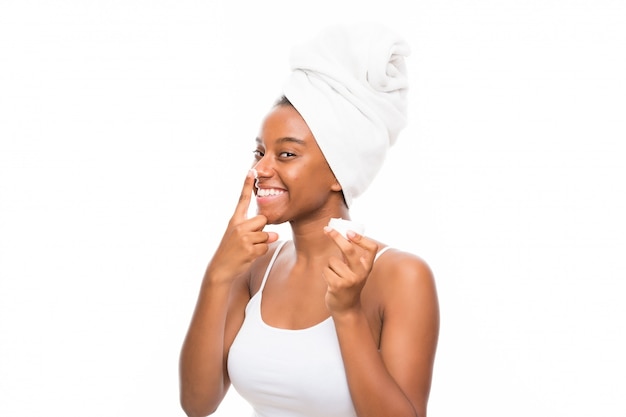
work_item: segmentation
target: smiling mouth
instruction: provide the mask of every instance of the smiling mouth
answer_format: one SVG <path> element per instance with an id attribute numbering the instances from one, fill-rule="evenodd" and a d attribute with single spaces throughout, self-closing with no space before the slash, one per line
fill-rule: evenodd
<path id="1" fill-rule="evenodd" d="M 286 192 L 285 191 L 280 189 L 268 188 L 261 188 L 257 189 L 257 197 L 262 197 L 277 196 L 282 194 Z"/>

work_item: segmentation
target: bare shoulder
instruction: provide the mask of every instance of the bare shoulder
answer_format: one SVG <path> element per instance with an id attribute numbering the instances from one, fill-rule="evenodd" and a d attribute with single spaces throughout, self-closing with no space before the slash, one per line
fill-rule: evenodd
<path id="1" fill-rule="evenodd" d="M 393 283 L 402 287 L 406 286 L 425 285 L 434 285 L 434 275 L 430 267 L 426 261 L 417 255 L 412 253 L 393 248 L 385 251 L 375 263 L 372 272 L 372 277 L 378 281 L 387 282 L 387 284 Z"/>
<path id="2" fill-rule="evenodd" d="M 412 253 L 393 248 L 382 253 L 375 263 L 370 276 L 374 293 L 378 294 L 378 303 L 385 310 L 393 306 L 402 309 L 408 307 L 407 304 L 411 305 L 420 304 L 424 307 L 428 305 L 436 310 L 438 304 L 435 277 L 431 268 L 427 262 L 419 256 Z"/>

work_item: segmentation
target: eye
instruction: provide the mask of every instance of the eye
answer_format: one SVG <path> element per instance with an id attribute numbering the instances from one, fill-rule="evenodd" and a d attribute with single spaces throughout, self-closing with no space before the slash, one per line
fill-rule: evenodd
<path id="1" fill-rule="evenodd" d="M 289 152 L 284 151 L 286 152 L 281 152 L 279 155 L 279 157 L 284 158 L 289 158 L 297 156 L 293 153 Z"/>
<path id="2" fill-rule="evenodd" d="M 254 154 L 255 159 L 259 160 L 264 156 L 264 152 L 258 149 L 257 149 L 253 151 L 253 156 Z"/>

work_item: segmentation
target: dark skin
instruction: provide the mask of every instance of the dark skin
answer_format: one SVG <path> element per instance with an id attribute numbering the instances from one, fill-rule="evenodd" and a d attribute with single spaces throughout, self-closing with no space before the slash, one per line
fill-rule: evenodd
<path id="1" fill-rule="evenodd" d="M 331 217 L 349 218 L 349 211 L 344 202 L 341 189 L 307 125 L 292 105 L 284 104 L 273 108 L 262 124 L 255 151 L 257 180 L 249 173 L 245 180 L 239 201 L 221 242 L 206 270 L 195 311 L 181 352 L 180 369 L 182 406 L 188 416 L 203 416 L 214 412 L 224 397 L 230 384 L 226 364 L 229 349 L 244 319 L 244 309 L 251 296 L 259 289 L 263 274 L 276 247 L 277 234 L 262 230 L 266 225 L 290 222 L 294 237 L 279 253 L 264 290 L 261 309 L 263 320 L 274 328 L 297 329 L 309 327 L 331 317 L 335 325 L 353 403 L 359 417 L 386 416 L 426 416 L 439 328 L 439 310 L 434 278 L 427 264 L 415 255 L 395 249 L 388 250 L 374 263 L 375 254 L 386 245 L 350 231 L 347 239 L 326 226 Z M 253 194 L 256 199 L 258 214 L 250 219 L 246 216 Z"/>

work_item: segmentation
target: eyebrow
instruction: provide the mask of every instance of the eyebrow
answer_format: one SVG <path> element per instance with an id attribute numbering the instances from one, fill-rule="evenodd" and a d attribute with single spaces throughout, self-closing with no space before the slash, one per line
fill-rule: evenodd
<path id="1" fill-rule="evenodd" d="M 291 137 L 283 137 L 276 140 L 276 143 L 280 144 L 285 143 L 293 143 L 298 144 L 304 146 L 306 146 L 306 142 L 304 140 Z M 256 139 L 256 143 L 258 144 L 262 144 L 262 140 L 258 137 Z"/>

